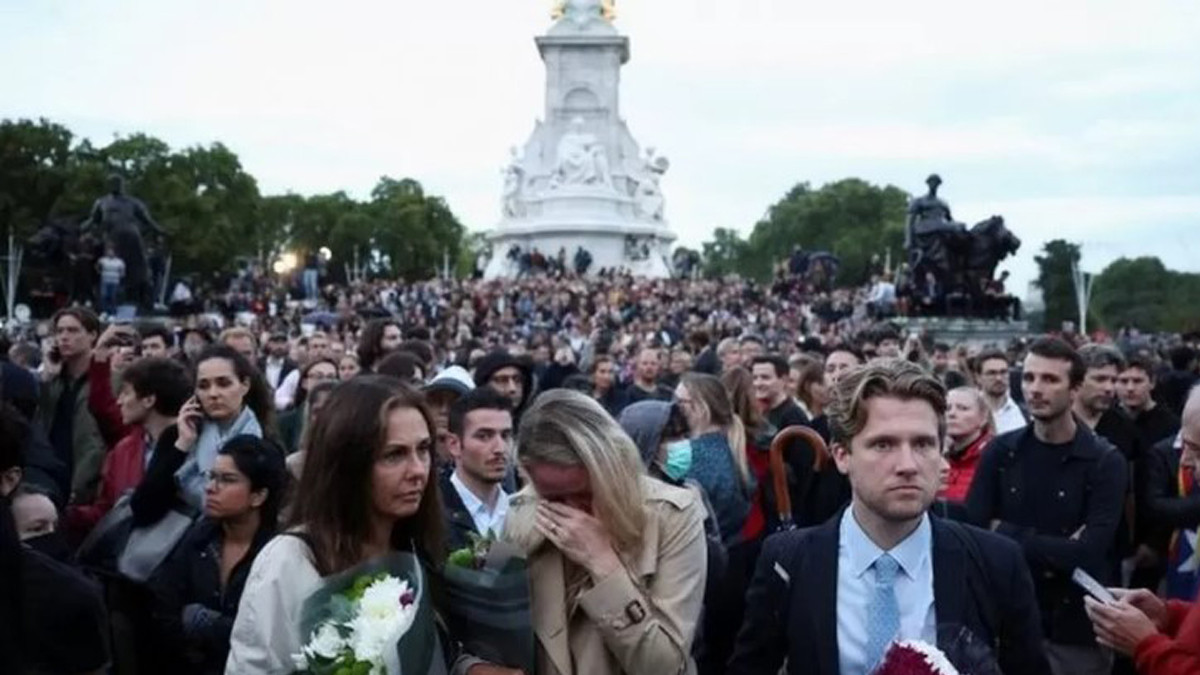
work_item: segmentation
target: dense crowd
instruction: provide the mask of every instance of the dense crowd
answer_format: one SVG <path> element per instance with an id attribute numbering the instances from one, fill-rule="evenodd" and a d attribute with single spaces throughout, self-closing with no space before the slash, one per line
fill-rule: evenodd
<path id="1" fill-rule="evenodd" d="M 436 582 L 450 554 L 494 533 L 528 559 L 537 673 L 871 673 L 894 639 L 924 640 L 981 673 L 1200 673 L 1197 530 L 1200 526 L 1200 395 L 1195 341 L 1126 330 L 1112 337 L 1038 336 L 986 348 L 938 343 L 881 321 L 899 311 L 878 279 L 861 288 L 821 290 L 785 274 L 768 286 L 740 280 L 532 277 L 511 281 L 362 282 L 320 289 L 308 279 L 303 302 L 249 269 L 220 294 L 173 289 L 170 316 L 127 321 L 74 306 L 8 337 L 0 382 L 0 673 L 292 673 L 307 638 L 299 629 L 305 602 L 329 579 L 395 550 L 415 554 Z M 449 623 L 437 622 L 445 673 L 517 673 L 464 642 Z M 1116 591 L 1111 603 L 1094 600 L 1072 580 L 1077 569 Z"/>

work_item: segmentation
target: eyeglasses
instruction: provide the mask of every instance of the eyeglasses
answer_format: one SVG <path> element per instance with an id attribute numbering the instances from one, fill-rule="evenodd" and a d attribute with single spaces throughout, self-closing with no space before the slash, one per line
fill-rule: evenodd
<path id="1" fill-rule="evenodd" d="M 207 482 L 214 482 L 221 487 L 226 487 L 238 484 L 244 480 L 241 475 L 230 473 L 222 473 L 210 470 L 204 473 L 203 476 Z"/>

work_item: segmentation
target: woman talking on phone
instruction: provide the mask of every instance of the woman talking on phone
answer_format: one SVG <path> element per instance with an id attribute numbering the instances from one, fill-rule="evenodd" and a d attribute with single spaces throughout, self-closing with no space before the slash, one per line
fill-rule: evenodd
<path id="1" fill-rule="evenodd" d="M 195 362 L 195 395 L 181 407 L 175 426 L 163 432 L 153 453 L 145 478 L 134 493 L 130 503 L 135 526 L 155 524 L 174 507 L 185 506 L 196 512 L 203 510 L 208 473 L 212 470 L 219 450 L 229 438 L 246 434 L 259 437 L 273 436 L 274 417 L 270 392 L 261 374 L 241 355 L 229 347 L 218 345 L 204 349 Z"/>

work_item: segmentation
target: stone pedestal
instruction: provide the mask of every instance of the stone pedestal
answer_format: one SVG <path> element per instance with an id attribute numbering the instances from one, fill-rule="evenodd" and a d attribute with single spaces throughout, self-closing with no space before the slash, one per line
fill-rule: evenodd
<path id="1" fill-rule="evenodd" d="M 1027 321 L 1008 321 L 968 318 L 944 317 L 918 317 L 907 319 L 906 324 L 909 332 L 926 332 L 936 341 L 954 345 L 962 343 L 970 346 L 981 347 L 991 346 L 1003 349 L 1014 339 L 1027 336 L 1029 328 Z"/>
<path id="2" fill-rule="evenodd" d="M 565 4 L 563 16 L 536 43 L 546 67 L 545 120 L 539 121 L 521 151 L 514 148 L 504 174 L 501 220 L 488 236 L 493 251 L 485 272 L 485 278 L 509 278 L 517 275 L 519 254 L 535 250 L 552 259 L 564 248 L 570 268 L 580 247 L 592 256 L 591 274 L 603 269 L 623 268 L 643 276 L 662 277 L 670 275 L 670 244 L 675 238 L 664 218 L 664 200 L 658 183 L 670 164 L 650 148 L 643 152 L 620 117 L 618 108 L 620 68 L 629 59 L 629 43 L 603 15 L 600 0 L 571 0 Z"/>

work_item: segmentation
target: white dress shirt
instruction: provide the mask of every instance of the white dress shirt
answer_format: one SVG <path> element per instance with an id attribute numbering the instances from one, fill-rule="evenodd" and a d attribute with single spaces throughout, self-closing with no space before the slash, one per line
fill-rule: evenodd
<path id="1" fill-rule="evenodd" d="M 450 481 L 457 492 L 464 506 L 472 518 L 477 532 L 482 536 L 486 536 L 490 529 L 497 538 L 502 534 L 509 503 L 509 497 L 498 485 L 494 486 L 498 494 L 495 505 L 491 510 L 479 499 L 467 487 L 461 480 L 457 470 L 451 475 Z"/>
<path id="2" fill-rule="evenodd" d="M 294 369 L 286 376 L 276 389 L 274 395 L 274 402 L 278 411 L 283 411 L 288 409 L 292 403 L 299 385 L 300 377 L 300 369 Z"/>
<path id="3" fill-rule="evenodd" d="M 992 411 L 996 427 L 997 434 L 1001 434 L 1023 428 L 1028 425 L 1025 417 L 1017 403 L 1010 396 L 1007 396 L 1004 404 L 997 410 Z"/>
<path id="4" fill-rule="evenodd" d="M 852 507 L 844 510 L 840 526 L 837 585 L 837 640 L 841 675 L 866 675 L 875 664 L 867 664 L 868 616 L 876 582 L 873 563 L 886 552 L 900 564 L 893 587 L 900 610 L 900 628 L 896 640 L 921 640 L 936 646 L 937 629 L 934 600 L 931 526 L 927 513 L 915 531 L 889 551 L 881 550 L 863 531 L 855 519 Z"/>
<path id="5" fill-rule="evenodd" d="M 277 359 L 273 357 L 268 357 L 266 361 L 264 374 L 269 385 L 276 390 L 279 386 L 283 368 L 285 364 L 285 360 L 281 358 Z"/>

